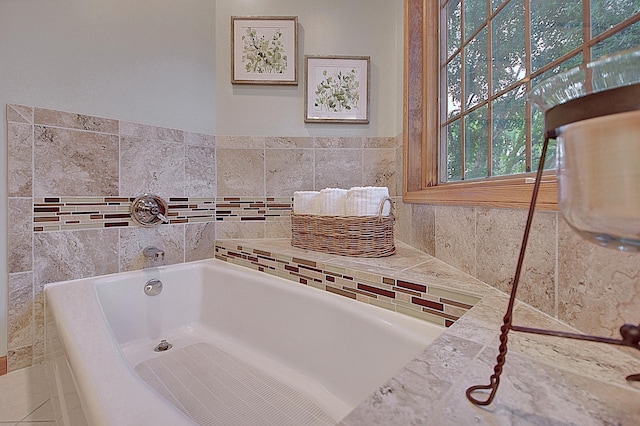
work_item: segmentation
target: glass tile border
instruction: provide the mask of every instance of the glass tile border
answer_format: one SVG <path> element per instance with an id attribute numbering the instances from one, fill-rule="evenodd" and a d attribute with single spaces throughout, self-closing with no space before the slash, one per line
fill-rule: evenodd
<path id="1" fill-rule="evenodd" d="M 367 272 L 366 277 L 361 277 L 356 270 L 352 271 L 345 269 L 337 273 L 329 264 L 299 258 L 286 256 L 224 241 L 216 241 L 215 257 L 221 260 L 287 279 L 304 285 L 308 285 L 361 302 L 367 303 L 404 314 L 442 326 L 449 327 L 479 301 L 479 297 L 447 290 L 445 293 L 446 297 L 438 295 L 442 290 L 438 288 L 429 288 L 426 284 L 413 283 L 405 280 Z"/>
<path id="2" fill-rule="evenodd" d="M 131 218 L 130 208 L 134 198 L 113 196 L 105 197 L 88 197 L 50 196 L 52 197 L 33 198 L 33 232 L 49 232 L 71 230 L 137 226 Z M 199 222 L 274 220 L 290 217 L 293 206 L 293 197 L 222 197 L 212 198 L 190 197 L 169 197 L 167 200 L 168 210 L 166 215 L 172 225 Z"/>

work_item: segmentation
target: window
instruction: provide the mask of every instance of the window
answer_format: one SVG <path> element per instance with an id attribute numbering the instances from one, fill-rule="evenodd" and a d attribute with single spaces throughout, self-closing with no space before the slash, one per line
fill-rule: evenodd
<path id="1" fill-rule="evenodd" d="M 555 73 L 618 51 L 640 46 L 640 0 L 443 0 L 439 2 L 424 0 L 406 0 L 405 111 L 405 201 L 527 207 L 531 191 L 531 172 L 537 168 L 542 144 L 543 114 L 525 100 L 525 94 L 533 85 Z M 550 171 L 545 174 L 539 200 L 542 208 L 556 209 L 555 166 L 555 146 L 551 145 L 545 166 Z"/>

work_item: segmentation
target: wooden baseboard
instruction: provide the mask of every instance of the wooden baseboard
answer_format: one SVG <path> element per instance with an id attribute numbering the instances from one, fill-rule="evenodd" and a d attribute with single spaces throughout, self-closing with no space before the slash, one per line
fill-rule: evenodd
<path id="1" fill-rule="evenodd" d="M 0 376 L 7 374 L 8 369 L 7 364 L 7 356 L 2 356 L 4 357 L 0 357 Z"/>

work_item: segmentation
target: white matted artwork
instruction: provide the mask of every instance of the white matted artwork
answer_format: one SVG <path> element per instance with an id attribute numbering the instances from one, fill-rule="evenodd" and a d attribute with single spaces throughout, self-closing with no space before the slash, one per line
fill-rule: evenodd
<path id="1" fill-rule="evenodd" d="M 231 16 L 232 84 L 298 85 L 297 63 L 297 16 L 278 16 L 270 17 L 248 16 Z"/>
<path id="2" fill-rule="evenodd" d="M 369 123 L 369 98 L 370 56 L 312 56 L 308 55 L 304 57 L 306 62 L 305 75 L 305 122 L 312 123 L 345 123 L 364 124 Z"/>

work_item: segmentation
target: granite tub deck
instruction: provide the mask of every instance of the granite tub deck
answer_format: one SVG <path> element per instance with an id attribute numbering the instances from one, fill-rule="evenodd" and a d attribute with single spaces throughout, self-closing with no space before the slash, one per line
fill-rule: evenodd
<path id="1" fill-rule="evenodd" d="M 506 294 L 487 285 L 426 254 L 398 242 L 395 256 L 376 259 L 349 258 L 293 248 L 287 239 L 269 240 L 224 240 L 216 242 L 216 258 L 257 269 L 358 300 L 437 322 L 441 317 L 449 326 L 444 333 L 386 383 L 342 420 L 341 426 L 400 425 L 465 425 L 469 424 L 496 425 L 640 425 L 640 385 L 626 382 L 626 375 L 640 372 L 640 359 L 609 345 L 513 332 L 509 332 L 509 350 L 497 394 L 492 404 L 486 407 L 476 407 L 466 400 L 465 391 L 469 386 L 489 383 L 498 350 L 498 334 L 509 298 Z M 571 331 L 575 330 L 519 301 L 514 309 L 514 324 L 525 326 Z M 434 314 L 434 309 L 413 298 L 439 302 L 460 295 L 471 305 L 467 310 L 464 303 L 444 304 L 444 316 Z M 389 291 L 371 293 L 378 288 Z"/>

